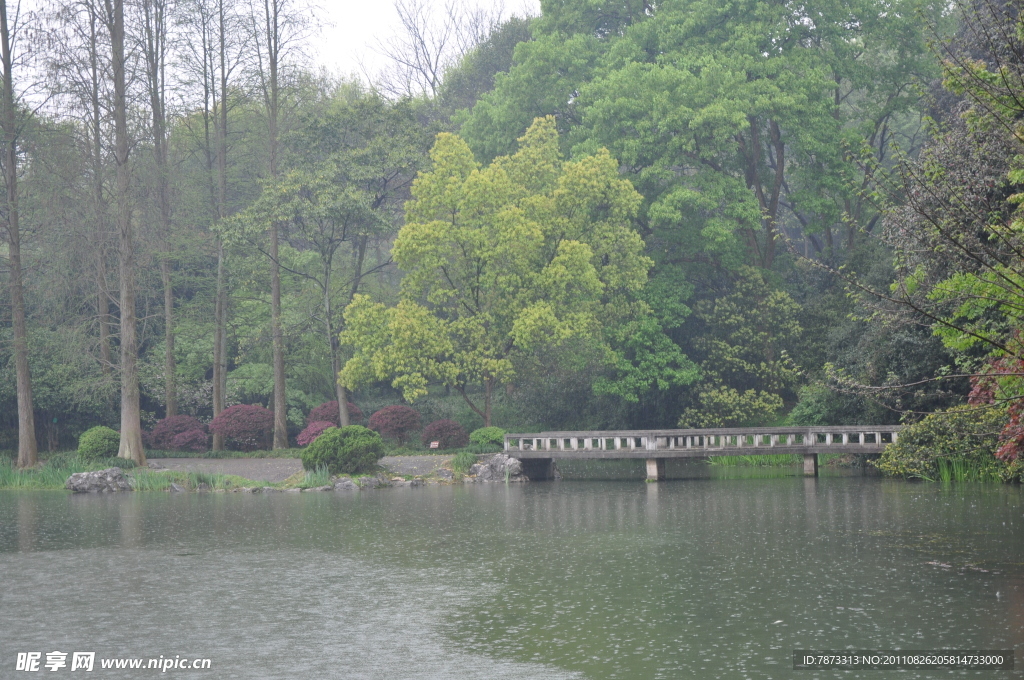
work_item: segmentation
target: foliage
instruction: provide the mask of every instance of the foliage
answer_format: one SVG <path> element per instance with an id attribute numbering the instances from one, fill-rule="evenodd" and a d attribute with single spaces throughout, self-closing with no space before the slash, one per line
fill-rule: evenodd
<path id="1" fill-rule="evenodd" d="M 202 452 L 208 450 L 209 446 L 209 436 L 205 428 L 197 428 L 188 430 L 175 435 L 171 443 L 171 447 L 175 450 L 195 452 Z"/>
<path id="2" fill-rule="evenodd" d="M 960 460 L 997 472 L 1004 466 L 994 456 L 998 443 L 999 433 L 1008 418 L 1003 409 L 969 406 L 962 406 L 943 413 L 930 414 L 920 421 L 906 427 L 900 432 L 896 443 L 888 445 L 875 465 L 886 474 L 908 478 L 936 479 L 938 472 L 937 460 L 942 459 L 951 461 Z"/>
<path id="3" fill-rule="evenodd" d="M 307 417 L 307 423 L 311 424 L 316 421 L 326 421 L 332 423 L 336 426 L 340 425 L 340 417 L 338 401 L 334 400 L 323 403 L 311 410 Z M 363 420 L 364 415 L 360 408 L 351 402 L 347 403 L 350 418 L 353 422 Z"/>
<path id="4" fill-rule="evenodd" d="M 304 469 L 308 471 L 326 468 L 331 475 L 344 474 L 354 474 L 373 471 L 377 463 L 384 455 L 384 444 L 379 434 L 362 426 L 353 425 L 342 428 L 329 428 L 307 447 L 302 450 L 301 456 Z"/>
<path id="5" fill-rule="evenodd" d="M 227 408 L 218 415 L 210 424 L 209 428 L 212 433 L 222 435 L 234 446 L 240 450 L 255 450 L 261 448 L 269 448 L 269 443 L 273 428 L 273 412 L 259 405 L 247 405 L 239 404 Z"/>
<path id="6" fill-rule="evenodd" d="M 462 448 L 468 444 L 470 440 L 464 428 L 457 422 L 450 420 L 440 420 L 428 424 L 424 429 L 421 435 L 422 444 L 428 445 L 432 442 L 437 441 L 440 449 Z"/>
<path id="7" fill-rule="evenodd" d="M 180 448 L 172 443 L 177 435 L 190 431 L 198 430 L 205 435 L 207 427 L 193 416 L 185 415 L 177 415 L 160 420 L 149 434 L 150 446 L 159 449 L 173 449 Z"/>
<path id="8" fill-rule="evenodd" d="M 937 16 L 938 9 L 910 0 L 889 4 L 866 0 L 816 7 L 714 0 L 608 4 L 577 0 L 546 3 L 534 27 L 535 41 L 518 45 L 512 70 L 495 78 L 495 86 L 462 121 L 461 133 L 484 160 L 510 151 L 514 135 L 536 115 L 555 114 L 576 155 L 607 147 L 646 199 L 638 219 L 658 265 L 699 272 L 708 262 L 732 268 L 744 261 L 771 267 L 783 223 L 830 257 L 833 230 L 846 228 L 851 238 L 872 213 L 869 203 L 856 193 L 863 174 L 849 161 L 849 150 L 864 147 L 874 158 L 888 158 L 897 139 L 914 146 L 920 107 L 915 85 L 927 83 L 938 70 L 926 47 L 922 16 Z"/>
<path id="9" fill-rule="evenodd" d="M 392 405 L 375 412 L 369 419 L 369 428 L 379 433 L 386 438 L 396 440 L 400 445 L 404 445 L 413 433 L 421 428 L 421 417 L 418 411 L 405 405 Z"/>
<path id="10" fill-rule="evenodd" d="M 621 359 L 601 329 L 648 316 L 649 308 L 638 297 L 652 262 L 642 254 L 643 241 L 628 225 L 642 199 L 627 182 L 618 178 L 617 164 L 604 149 L 571 163 L 561 160 L 553 117 L 534 120 L 515 154 L 495 159 L 487 168 L 478 167 L 467 144 L 454 135 L 440 134 L 431 152 L 433 167 L 417 177 L 407 209 L 407 220 L 394 244 L 393 257 L 404 272 L 401 301 L 391 309 L 358 295 L 347 309 L 343 342 L 355 350 L 339 377 L 348 388 L 387 379 L 410 401 L 426 395 L 429 382 L 436 381 L 457 389 L 489 427 L 494 389 L 515 379 L 517 362 L 541 347 L 557 347 L 577 337 L 600 345 L 612 365 Z M 668 368 L 687 363 L 677 347 L 669 343 L 660 349 L 670 355 L 660 363 Z M 483 388 L 482 404 L 475 401 L 466 389 L 475 383 Z M 653 384 L 647 373 L 624 393 Z M 679 377 L 666 371 L 669 383 Z"/>
<path id="11" fill-rule="evenodd" d="M 706 330 L 692 342 L 701 357 L 702 380 L 696 387 L 693 403 L 679 418 L 679 427 L 699 427 L 761 425 L 771 422 L 782 408 L 784 395 L 790 392 L 797 382 L 799 371 L 786 349 L 803 332 L 796 318 L 798 307 L 787 293 L 773 288 L 763 271 L 741 267 L 739 276 L 728 294 L 711 301 L 701 301 L 695 306 L 696 314 Z"/>
<path id="12" fill-rule="evenodd" d="M 463 450 L 457 453 L 451 460 L 451 467 L 453 472 L 464 475 L 468 473 L 471 466 L 478 462 L 477 456 L 471 452 Z"/>
<path id="13" fill-rule="evenodd" d="M 469 437 L 469 441 L 475 444 L 484 445 L 488 444 L 502 446 L 504 443 L 504 436 L 507 432 L 502 428 L 491 426 L 492 427 L 479 428 L 470 433 Z"/>
<path id="14" fill-rule="evenodd" d="M 79 438 L 77 453 L 78 457 L 87 461 L 116 457 L 119 451 L 120 435 L 117 431 L 105 426 L 96 426 L 84 432 Z"/>
<path id="15" fill-rule="evenodd" d="M 306 446 L 311 443 L 325 431 L 329 428 L 338 426 L 337 422 L 332 422 L 320 420 L 312 420 L 302 432 L 297 436 L 297 444 L 300 446 Z"/>

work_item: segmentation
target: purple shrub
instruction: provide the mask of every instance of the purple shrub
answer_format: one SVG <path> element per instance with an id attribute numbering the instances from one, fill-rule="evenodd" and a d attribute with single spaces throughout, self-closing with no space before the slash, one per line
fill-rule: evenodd
<path id="1" fill-rule="evenodd" d="M 173 448 L 177 450 L 187 451 L 204 452 L 208 450 L 208 435 L 205 429 L 193 429 L 176 435 L 172 441 Z"/>
<path id="2" fill-rule="evenodd" d="M 297 437 L 297 442 L 299 446 L 306 446 L 313 442 L 318 437 L 327 429 L 332 427 L 336 427 L 335 423 L 324 421 L 312 421 L 307 426 Z"/>
<path id="3" fill-rule="evenodd" d="M 149 447 L 160 450 L 168 450 L 176 448 L 173 443 L 176 436 L 189 431 L 198 430 L 205 434 L 207 429 L 205 425 L 195 418 L 188 415 L 177 415 L 160 420 L 149 435 Z"/>
<path id="4" fill-rule="evenodd" d="M 210 424 L 209 428 L 212 433 L 223 435 L 228 441 L 230 445 L 241 451 L 250 451 L 262 448 L 269 448 L 270 439 L 273 431 L 273 412 L 259 405 L 246 405 L 238 404 L 230 407 L 221 412 Z"/>
<path id="5" fill-rule="evenodd" d="M 369 419 L 369 429 L 377 431 L 384 437 L 395 440 L 402 446 L 407 442 L 412 433 L 420 429 L 421 425 L 421 416 L 415 409 L 402 405 L 392 405 L 384 408 L 374 413 Z"/>
<path id="6" fill-rule="evenodd" d="M 339 417 L 338 401 L 334 400 L 322 404 L 312 409 L 307 417 L 307 425 L 317 421 L 324 421 L 332 423 L 336 427 L 340 426 Z M 362 421 L 364 417 L 363 412 L 353 402 L 348 402 L 348 409 L 351 423 L 356 423 Z"/>
<path id="7" fill-rule="evenodd" d="M 421 436 L 421 441 L 426 445 L 434 441 L 439 442 L 439 449 L 462 448 L 469 444 L 468 435 L 464 428 L 457 422 L 445 419 L 430 423 L 424 430 Z"/>

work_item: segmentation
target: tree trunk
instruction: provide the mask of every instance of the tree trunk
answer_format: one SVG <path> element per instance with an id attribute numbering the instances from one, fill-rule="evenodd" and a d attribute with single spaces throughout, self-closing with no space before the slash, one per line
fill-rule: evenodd
<path id="1" fill-rule="evenodd" d="M 176 365 L 174 355 L 174 348 L 175 340 L 173 316 L 174 298 L 171 277 L 170 263 L 167 258 L 163 258 L 160 263 L 161 277 L 164 293 L 165 347 L 165 417 L 172 417 L 178 414 L 176 391 Z"/>
<path id="2" fill-rule="evenodd" d="M 215 310 L 215 326 L 212 406 L 214 419 L 224 410 L 226 400 L 225 390 L 226 376 L 226 352 L 225 331 L 226 303 L 224 291 L 224 248 L 223 243 L 218 237 L 217 246 L 218 253 L 217 260 L 217 276 Z M 224 436 L 220 434 L 213 434 L 213 450 L 219 451 L 224 449 Z"/>
<path id="3" fill-rule="evenodd" d="M 127 95 L 123 0 L 105 0 L 110 27 L 114 93 L 113 112 L 115 132 L 115 158 L 117 179 L 116 204 L 116 218 L 119 236 L 120 314 L 121 430 L 119 457 L 133 460 L 141 467 L 147 463 L 142 445 L 139 398 L 140 394 L 137 369 L 138 349 L 135 302 L 135 249 L 130 199 L 129 150 L 127 119 Z"/>
<path id="4" fill-rule="evenodd" d="M 281 323 L 281 293 L 279 264 L 278 225 L 274 222 L 270 228 L 271 284 L 271 310 L 273 357 L 274 396 L 273 397 L 274 425 L 273 450 L 288 448 L 287 423 L 287 403 L 286 398 L 283 335 Z"/>
<path id="5" fill-rule="evenodd" d="M 155 188 L 161 250 L 160 270 L 164 296 L 165 362 L 165 395 L 166 417 L 177 415 L 176 381 L 176 369 L 174 353 L 174 294 L 171 273 L 170 240 L 170 215 L 168 155 L 166 132 L 165 85 L 166 39 L 167 33 L 165 0 L 143 0 L 146 73 L 150 106 L 154 161 L 156 173 Z"/>
<path id="6" fill-rule="evenodd" d="M 110 314 L 110 295 L 107 272 L 107 238 L 106 227 L 107 213 L 103 190 L 102 127 L 100 105 L 100 75 L 98 59 L 99 37 L 95 7 L 89 3 L 89 26 L 90 30 L 89 61 L 91 118 L 91 160 L 93 172 L 93 207 L 95 220 L 97 296 L 97 312 L 99 328 L 99 357 L 103 376 L 110 376 L 113 367 L 110 336 L 111 319 Z"/>
<path id="7" fill-rule="evenodd" d="M 28 468 L 37 465 L 37 444 L 35 432 L 31 379 L 28 358 L 28 344 L 23 287 L 17 183 L 17 131 L 12 79 L 13 66 L 6 0 L 0 0 L 0 44 L 3 73 L 2 105 L 3 109 L 1 119 L 4 145 L 3 174 L 6 187 L 7 218 L 6 225 L 8 236 L 11 296 L 18 418 L 18 468 Z"/>

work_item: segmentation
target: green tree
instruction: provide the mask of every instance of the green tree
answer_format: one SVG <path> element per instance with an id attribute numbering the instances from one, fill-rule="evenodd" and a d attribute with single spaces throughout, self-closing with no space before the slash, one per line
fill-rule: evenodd
<path id="1" fill-rule="evenodd" d="M 399 304 L 390 308 L 359 295 L 345 312 L 346 328 L 341 339 L 355 350 L 340 375 L 347 387 L 388 379 L 411 401 L 426 394 L 429 382 L 437 381 L 456 389 L 489 427 L 495 388 L 515 378 L 517 362 L 535 350 L 581 338 L 602 344 L 610 362 L 617 358 L 604 329 L 647 315 L 649 309 L 637 296 L 644 286 L 651 261 L 642 254 L 643 241 L 628 225 L 642 199 L 627 181 L 618 178 L 617 163 L 603 150 L 572 163 L 561 160 L 554 118 L 537 119 L 521 139 L 519 151 L 480 168 L 466 142 L 443 132 L 431 151 L 433 167 L 415 180 L 406 219 L 392 250 L 396 262 L 405 273 Z M 675 346 L 664 348 L 674 358 L 673 369 L 686 362 Z M 482 400 L 470 394 L 470 385 L 482 386 Z"/>
<path id="2" fill-rule="evenodd" d="M 799 377 L 799 371 L 786 349 L 803 332 L 796 318 L 799 307 L 787 293 L 773 288 L 762 270 L 747 267 L 741 270 L 740 276 L 728 294 L 714 300 L 702 301 L 696 305 L 695 315 L 707 331 L 694 340 L 695 351 L 701 356 L 702 380 L 696 387 L 693 404 L 684 411 L 679 420 L 680 427 L 697 427 L 762 425 L 774 419 L 784 404 L 783 395 L 791 392 Z"/>

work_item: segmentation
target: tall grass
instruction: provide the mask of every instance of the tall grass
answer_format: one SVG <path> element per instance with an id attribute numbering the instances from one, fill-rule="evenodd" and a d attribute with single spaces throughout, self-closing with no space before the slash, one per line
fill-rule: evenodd
<path id="1" fill-rule="evenodd" d="M 931 480 L 945 483 L 958 482 L 976 482 L 1001 481 L 998 470 L 990 465 L 985 465 L 981 461 L 962 458 L 941 457 L 936 459 L 937 480 Z"/>
<path id="2" fill-rule="evenodd" d="M 0 489 L 63 489 L 67 478 L 75 472 L 80 472 L 91 468 L 87 466 L 78 466 L 71 468 L 57 468 L 45 467 L 28 470 L 18 470 L 14 468 L 9 460 L 4 459 L 0 461 Z"/>
<path id="3" fill-rule="evenodd" d="M 314 470 L 309 470 L 305 471 L 304 478 L 299 485 L 300 488 L 312 488 L 325 486 L 331 484 L 331 476 L 326 466 L 319 466 Z"/>
<path id="4" fill-rule="evenodd" d="M 463 449 L 456 454 L 451 461 L 451 465 L 453 472 L 464 475 L 468 473 L 471 466 L 478 462 L 477 456 L 470 450 Z"/>

